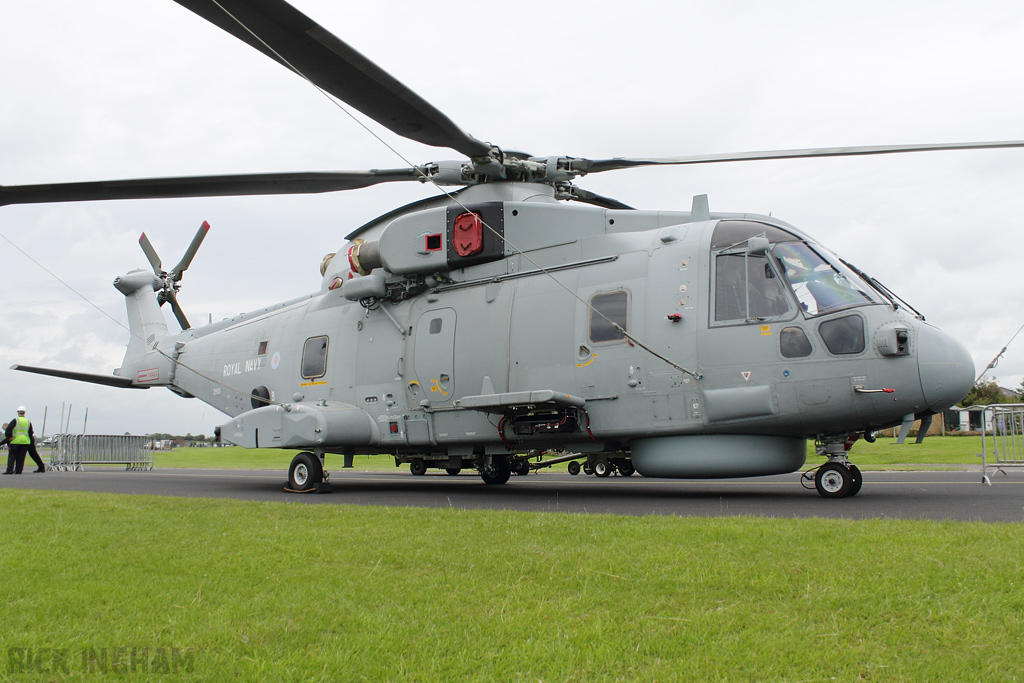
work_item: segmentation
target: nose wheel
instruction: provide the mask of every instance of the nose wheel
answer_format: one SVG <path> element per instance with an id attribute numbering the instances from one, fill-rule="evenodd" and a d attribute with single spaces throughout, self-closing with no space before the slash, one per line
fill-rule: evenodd
<path id="1" fill-rule="evenodd" d="M 823 498 L 841 498 L 854 496 L 860 491 L 863 481 L 860 470 L 854 465 L 835 461 L 831 461 L 826 463 L 813 472 L 805 472 L 803 476 L 804 480 L 809 480 L 813 475 L 814 487 Z"/>

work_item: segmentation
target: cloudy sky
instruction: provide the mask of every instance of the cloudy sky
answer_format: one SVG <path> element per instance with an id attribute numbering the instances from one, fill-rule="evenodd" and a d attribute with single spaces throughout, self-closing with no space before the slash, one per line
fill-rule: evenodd
<path id="1" fill-rule="evenodd" d="M 1024 139 L 1024 7 L 1017 1 L 691 2 L 463 2 L 295 0 L 294 5 L 388 70 L 479 139 L 538 155 L 657 156 L 829 146 Z M 222 173 L 387 168 L 405 164 L 307 83 L 169 0 L 0 1 L 0 185 Z M 323 196 L 134 201 L 0 208 L 0 418 L 25 403 L 38 431 L 57 431 L 63 404 L 73 431 L 81 431 L 87 408 L 89 433 L 210 432 L 227 417 L 195 400 L 183 400 L 162 389 L 125 391 L 12 372 L 12 362 L 107 373 L 120 364 L 125 342 L 123 298 L 110 286 L 114 276 L 148 264 L 136 241 L 145 230 L 167 265 L 174 265 L 203 219 L 214 227 L 184 279 L 180 301 L 193 322 L 224 317 L 317 290 L 321 256 L 340 247 L 347 232 L 401 203 L 430 195 L 430 188 L 411 182 Z M 969 348 L 980 371 L 1024 322 L 1024 278 L 1018 253 L 1024 217 L 1024 153 L 1023 149 L 919 154 L 869 158 L 757 162 L 611 172 L 586 178 L 578 185 L 642 209 L 687 209 L 694 194 L 709 193 L 712 210 L 769 213 L 793 223 L 883 282 Z M 458 156 L 405 140 L 369 123 L 387 142 L 416 164 Z M 1018 387 L 1024 374 L 1024 334 L 993 373 L 1005 387 Z"/>

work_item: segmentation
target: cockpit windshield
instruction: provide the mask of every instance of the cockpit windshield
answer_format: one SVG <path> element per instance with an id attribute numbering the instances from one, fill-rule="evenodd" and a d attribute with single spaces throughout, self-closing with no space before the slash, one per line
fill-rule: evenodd
<path id="1" fill-rule="evenodd" d="M 772 253 L 783 267 L 786 278 L 806 314 L 814 316 L 863 304 L 884 303 L 875 290 L 836 258 L 826 258 L 825 251 L 803 242 L 776 243 L 772 249 Z"/>

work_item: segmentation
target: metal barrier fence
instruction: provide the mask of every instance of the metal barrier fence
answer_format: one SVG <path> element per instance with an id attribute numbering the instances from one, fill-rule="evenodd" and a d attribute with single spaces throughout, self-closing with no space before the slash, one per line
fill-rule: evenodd
<path id="1" fill-rule="evenodd" d="M 973 406 L 966 408 L 954 408 L 957 412 L 981 413 L 982 452 L 978 455 L 982 458 L 983 472 L 983 483 L 991 486 L 990 469 L 1006 474 L 1005 468 L 1024 467 L 1024 404 L 994 404 Z M 987 458 L 991 455 L 995 461 L 990 465 Z M 991 450 L 987 447 L 991 443 Z"/>
<path id="2" fill-rule="evenodd" d="M 153 470 L 153 451 L 149 448 L 150 440 L 144 436 L 59 434 L 54 436 L 50 457 L 50 467 L 55 470 L 70 471 L 77 471 L 87 464 L 124 464 L 127 470 Z"/>

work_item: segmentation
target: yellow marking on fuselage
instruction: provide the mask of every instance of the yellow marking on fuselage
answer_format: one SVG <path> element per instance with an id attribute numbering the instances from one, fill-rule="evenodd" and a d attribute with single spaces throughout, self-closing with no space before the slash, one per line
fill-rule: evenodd
<path id="1" fill-rule="evenodd" d="M 431 382 L 430 392 L 439 392 L 444 396 L 448 396 L 447 392 L 442 389 L 437 379 L 432 379 Z"/>

